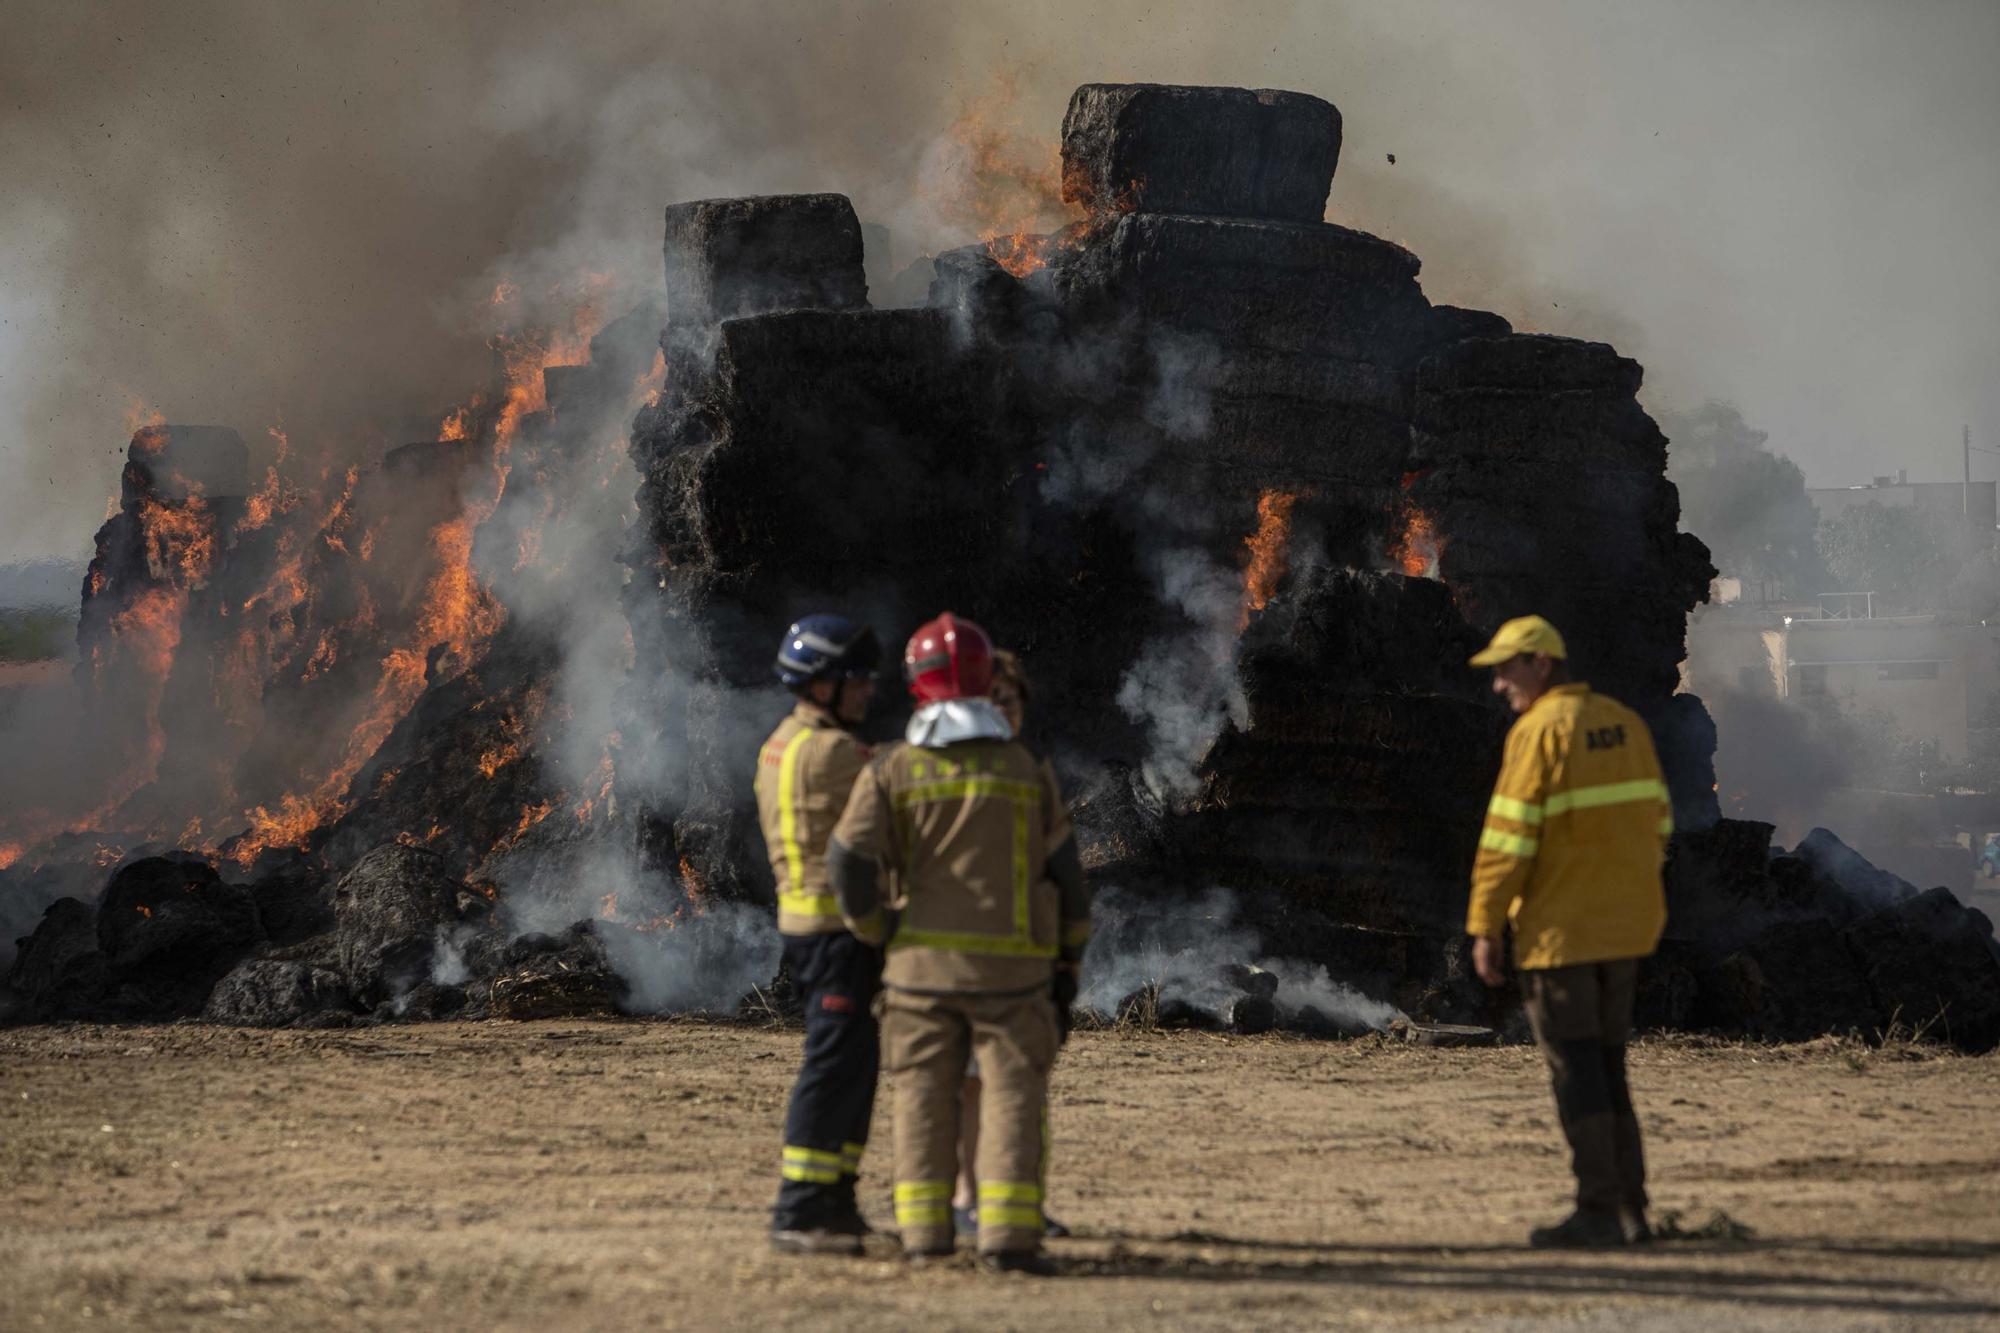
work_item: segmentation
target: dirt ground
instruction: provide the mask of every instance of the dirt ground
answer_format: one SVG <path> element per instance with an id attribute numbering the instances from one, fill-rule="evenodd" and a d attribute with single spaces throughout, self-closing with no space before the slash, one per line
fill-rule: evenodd
<path id="1" fill-rule="evenodd" d="M 1553 1256 L 1522 1249 L 1524 1229 L 1559 1212 L 1566 1178 L 1546 1085 L 1532 1049 L 1431 1051 L 1390 1044 L 1121 1033 L 1079 1033 L 1058 1072 L 1051 1210 L 1078 1234 L 1051 1244 L 1065 1272 L 1059 1280 L 989 1276 L 965 1261 L 913 1272 L 880 1237 L 863 1260 L 777 1258 L 764 1247 L 782 1107 L 800 1038 L 779 1028 L 639 1020 L 603 1023 L 443 1025 L 347 1032 L 247 1032 L 198 1026 L 0 1031 L 0 1328 L 103 1325 L 421 1328 L 1231 1327 L 1361 1325 L 1480 1328 L 1881 1328 L 2000 1325 L 2000 1060 L 1868 1051 L 1830 1041 L 1786 1048 L 1647 1042 L 1634 1052 L 1633 1079 L 1653 1151 L 1657 1203 L 1697 1229 L 1717 1211 L 1755 1231 L 1749 1239 L 1683 1239 L 1605 1256 Z M 863 1181 L 876 1225 L 886 1225 L 887 1109 Z"/>

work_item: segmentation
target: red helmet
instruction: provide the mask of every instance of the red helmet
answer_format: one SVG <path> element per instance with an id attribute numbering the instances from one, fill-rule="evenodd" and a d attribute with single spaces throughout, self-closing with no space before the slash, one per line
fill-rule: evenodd
<path id="1" fill-rule="evenodd" d="M 909 640 L 904 653 L 904 670 L 913 696 L 921 703 L 987 695 L 992 680 L 993 646 L 984 629 L 947 611 L 918 629 Z"/>

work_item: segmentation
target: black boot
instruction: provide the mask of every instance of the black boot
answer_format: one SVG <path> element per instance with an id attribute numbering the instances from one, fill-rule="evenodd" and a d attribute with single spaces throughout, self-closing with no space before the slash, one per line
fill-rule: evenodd
<path id="1" fill-rule="evenodd" d="M 857 1198 L 857 1180 L 852 1177 L 845 1177 L 834 1187 L 834 1196 L 827 1215 L 827 1228 L 841 1234 L 863 1237 L 873 1234 L 873 1229 L 860 1211 Z"/>
<path id="2" fill-rule="evenodd" d="M 1532 1229 L 1528 1245 L 1538 1249 L 1599 1249 L 1620 1247 L 1627 1242 L 1617 1213 L 1579 1208 L 1559 1224 Z"/>

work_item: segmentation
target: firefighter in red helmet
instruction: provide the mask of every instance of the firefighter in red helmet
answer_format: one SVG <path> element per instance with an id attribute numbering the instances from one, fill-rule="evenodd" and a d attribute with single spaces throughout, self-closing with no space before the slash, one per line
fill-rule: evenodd
<path id="1" fill-rule="evenodd" d="M 954 1241 L 950 1199 L 956 1174 L 960 1090 L 968 1060 L 976 1055 L 983 1075 L 978 1176 L 978 1246 L 982 1261 L 1002 1270 L 1047 1271 L 1041 1252 L 1045 1103 L 1049 1073 L 1064 1036 L 1090 920 L 1087 891 L 1066 808 L 1051 770 L 1014 739 L 1008 721 L 987 696 L 992 674 L 993 647 L 980 627 L 947 612 L 917 630 L 905 650 L 905 673 L 918 705 L 903 742 L 878 753 L 859 778 L 828 846 L 828 874 L 850 930 L 863 939 L 885 941 L 883 1053 L 896 1101 L 894 1206 L 906 1254 L 949 1254 Z M 884 864 L 897 875 L 893 898 L 877 880 Z"/>

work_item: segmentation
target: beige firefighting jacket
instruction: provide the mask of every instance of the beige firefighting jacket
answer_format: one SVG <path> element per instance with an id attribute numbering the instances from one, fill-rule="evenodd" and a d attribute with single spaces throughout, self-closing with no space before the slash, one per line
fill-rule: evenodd
<path id="1" fill-rule="evenodd" d="M 762 830 L 776 881 L 779 931 L 795 935 L 837 932 L 846 928 L 828 882 L 825 860 L 826 845 L 855 781 L 867 762 L 869 751 L 829 710 L 802 699 L 761 747 L 754 784 Z"/>
<path id="2" fill-rule="evenodd" d="M 938 993 L 1017 993 L 1048 986 L 1060 948 L 1079 950 L 1089 930 L 1087 902 L 1066 912 L 1057 886 L 1043 876 L 1050 856 L 1073 836 L 1070 819 L 1053 772 L 1015 740 L 979 739 L 932 749 L 897 743 L 877 755 L 856 783 L 832 837 L 852 854 L 873 858 L 890 871 L 899 919 L 887 942 L 884 983 L 902 990 Z M 881 929 L 880 920 L 851 923 L 864 939 Z"/>
<path id="3" fill-rule="evenodd" d="M 1665 924 L 1665 904 L 1661 870 L 1665 845 L 1673 830 L 1672 807 L 1648 728 L 1632 710 L 1579 682 L 1553 687 L 1516 720 L 1511 730 L 1476 854 L 1466 928 L 1470 935 L 1495 937 L 1512 921 L 1516 967 L 1538 969 L 1645 956 L 1653 953 Z"/>

